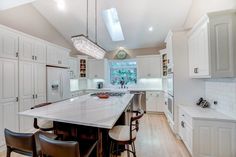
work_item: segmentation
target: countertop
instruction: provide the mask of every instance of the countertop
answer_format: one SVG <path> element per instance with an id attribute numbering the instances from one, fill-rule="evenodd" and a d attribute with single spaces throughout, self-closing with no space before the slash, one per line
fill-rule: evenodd
<path id="1" fill-rule="evenodd" d="M 127 88 L 123 89 L 119 88 L 105 88 L 99 89 L 93 88 L 89 88 L 87 89 L 83 89 L 83 91 L 112 91 L 117 92 L 115 91 L 119 92 L 123 92 L 136 91 L 163 91 L 162 89 L 154 88 Z"/>
<path id="2" fill-rule="evenodd" d="M 180 108 L 185 111 L 188 115 L 194 119 L 199 119 L 210 120 L 225 121 L 232 122 L 236 123 L 236 119 L 232 117 L 226 115 L 222 113 L 220 113 L 220 112 L 210 108 L 202 108 L 198 106 L 194 105 L 179 105 L 179 109 Z"/>
<path id="3" fill-rule="evenodd" d="M 100 99 L 96 97 L 93 97 L 89 95 L 85 95 L 59 102 L 43 107 L 18 113 L 22 116 L 26 116 L 30 117 L 39 118 L 55 121 L 68 123 L 95 127 L 102 128 L 111 129 L 124 111 L 127 107 L 132 99 L 134 95 L 128 93 L 121 97 L 111 97 L 107 99 Z"/>

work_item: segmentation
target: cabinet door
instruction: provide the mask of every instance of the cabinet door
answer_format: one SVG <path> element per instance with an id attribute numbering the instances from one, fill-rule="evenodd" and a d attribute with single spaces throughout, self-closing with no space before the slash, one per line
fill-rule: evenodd
<path id="1" fill-rule="evenodd" d="M 88 64 L 88 68 L 89 78 L 92 79 L 103 79 L 105 78 L 104 74 L 105 76 L 104 72 L 105 68 L 104 70 L 104 60 L 89 60 Z"/>
<path id="2" fill-rule="evenodd" d="M 18 132 L 19 131 L 18 120 L 18 102 L 14 101 L 13 102 L 1 103 L 0 104 L 0 146 L 3 146 L 5 144 L 4 133 L 4 129 L 6 128 L 11 130 L 14 131 Z"/>
<path id="3" fill-rule="evenodd" d="M 151 92 L 146 92 L 146 110 L 150 112 L 157 112 L 157 100 L 155 96 L 155 93 Z"/>
<path id="4" fill-rule="evenodd" d="M 216 145 L 216 151 L 217 157 L 232 157 L 236 156 L 235 148 L 236 146 L 236 140 L 235 142 L 236 136 L 236 127 L 234 123 L 219 123 L 217 124 L 216 135 L 216 140 L 217 138 Z"/>
<path id="5" fill-rule="evenodd" d="M 19 69 L 20 89 L 20 111 L 23 111 L 28 110 L 32 107 L 34 106 L 34 67 L 34 62 L 20 61 L 19 65 L 20 65 Z M 32 118 L 26 117 L 20 117 L 20 131 L 23 132 L 31 130 L 33 125 L 33 121 Z"/>
<path id="6" fill-rule="evenodd" d="M 198 122 L 200 123 L 196 124 L 196 128 L 194 128 L 194 139 L 193 148 L 194 146 L 193 152 L 193 156 L 202 157 L 214 157 L 216 156 L 214 146 L 216 141 L 214 141 L 215 139 L 214 125 L 212 123 L 202 122 Z"/>
<path id="7" fill-rule="evenodd" d="M 194 32 L 190 37 L 188 42 L 189 46 L 189 62 L 190 76 L 193 77 L 197 77 L 206 78 L 210 76 L 210 71 L 209 67 L 210 67 L 209 57 L 210 53 L 209 55 L 208 35 L 209 31 L 208 30 L 208 23 L 205 23 Z"/>
<path id="8" fill-rule="evenodd" d="M 16 99 L 18 96 L 18 64 L 17 60 L 3 59 L 0 58 L 0 103 L 11 102 L 16 101 Z"/>
<path id="9" fill-rule="evenodd" d="M 56 52 L 56 48 L 54 46 L 48 45 L 47 46 L 47 65 L 58 65 L 57 55 Z"/>
<path id="10" fill-rule="evenodd" d="M 0 30 L 0 57 L 5 58 L 13 59 L 17 59 L 18 57 L 17 53 L 19 52 L 18 46 L 19 36 L 15 33 L 1 29 Z"/>
<path id="11" fill-rule="evenodd" d="M 223 16 L 225 17 L 220 16 L 211 20 L 210 27 L 210 38 L 212 65 L 211 69 L 214 76 L 215 77 L 233 77 L 234 75 L 234 54 L 235 50 L 234 47 L 235 41 L 233 36 L 234 32 L 233 27 L 234 29 L 233 21 L 231 17 L 229 16 Z"/>
<path id="12" fill-rule="evenodd" d="M 46 45 L 42 42 L 35 42 L 35 47 L 34 51 L 35 61 L 38 63 L 45 63 L 46 65 Z"/>
<path id="13" fill-rule="evenodd" d="M 141 78 L 160 78 L 161 76 L 161 69 L 160 56 L 152 56 L 148 57 L 141 57 L 137 59 L 138 63 L 138 77 Z"/>
<path id="14" fill-rule="evenodd" d="M 34 85 L 35 101 L 35 105 L 42 104 L 40 103 L 45 103 L 46 101 L 46 65 L 44 64 L 35 63 L 34 66 Z"/>
<path id="15" fill-rule="evenodd" d="M 34 59 L 34 52 L 35 40 L 34 40 L 30 38 L 25 37 L 21 36 L 23 37 L 20 37 L 19 44 L 19 56 L 20 60 L 25 61 L 33 61 Z"/>

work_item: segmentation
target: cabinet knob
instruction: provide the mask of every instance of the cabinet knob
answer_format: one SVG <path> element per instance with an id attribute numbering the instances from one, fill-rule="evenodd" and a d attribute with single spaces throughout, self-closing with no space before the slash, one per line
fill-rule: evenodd
<path id="1" fill-rule="evenodd" d="M 58 64 L 62 64 L 62 60 L 61 62 L 59 59 Z"/>
<path id="2" fill-rule="evenodd" d="M 148 77 L 152 76 L 150 75 L 152 74 L 147 74 Z"/>
<path id="3" fill-rule="evenodd" d="M 198 74 L 196 73 L 198 73 L 198 68 L 194 68 L 194 73 Z"/>
<path id="4" fill-rule="evenodd" d="M 34 56 L 32 56 L 32 60 L 34 60 Z"/>

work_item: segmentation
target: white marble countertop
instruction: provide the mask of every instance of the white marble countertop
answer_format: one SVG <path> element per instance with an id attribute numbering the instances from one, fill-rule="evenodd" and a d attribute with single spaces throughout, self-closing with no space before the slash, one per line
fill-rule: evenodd
<path id="1" fill-rule="evenodd" d="M 22 116 L 27 116 L 36 118 L 40 118 L 49 120 L 74 124 L 89 126 L 101 128 L 111 129 L 129 104 L 133 97 L 133 94 L 126 94 L 121 97 L 111 97 L 107 99 L 101 99 L 87 95 L 77 97 L 67 100 L 55 103 L 50 105 L 35 109 L 22 112 L 18 113 Z"/>
<path id="2" fill-rule="evenodd" d="M 106 88 L 98 89 L 94 88 L 82 89 L 85 91 L 94 91 L 92 90 L 97 91 L 112 91 L 117 92 L 115 91 L 119 92 L 123 92 L 136 91 L 163 91 L 162 89 L 154 88 L 138 88 L 134 87 L 136 88 L 127 88 L 123 89 L 119 88 Z"/>
<path id="3" fill-rule="evenodd" d="M 202 108 L 198 106 L 194 105 L 179 105 L 179 109 L 180 108 L 185 111 L 188 115 L 194 119 L 201 119 L 208 120 L 225 121 L 232 122 L 236 123 L 236 119 L 232 117 L 228 116 L 213 109 L 209 108 Z"/>

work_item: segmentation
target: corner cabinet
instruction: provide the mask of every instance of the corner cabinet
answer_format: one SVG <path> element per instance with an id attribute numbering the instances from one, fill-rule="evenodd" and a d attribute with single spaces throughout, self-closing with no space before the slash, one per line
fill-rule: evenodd
<path id="1" fill-rule="evenodd" d="M 222 114 L 213 113 L 217 111 L 210 109 L 202 109 L 199 107 L 179 107 L 179 135 L 183 141 L 185 145 L 193 157 L 236 157 L 236 150 L 235 152 L 236 145 L 236 120 L 232 121 L 228 119 L 224 120 Z M 213 110 L 209 112 L 209 118 L 206 110 Z M 218 114 L 217 118 L 213 118 L 211 117 Z M 218 117 L 221 120 L 217 120 Z M 203 114 L 201 115 L 198 114 Z"/>
<path id="2" fill-rule="evenodd" d="M 235 10 L 228 10 L 230 11 L 225 11 L 210 13 L 204 16 L 192 29 L 189 33 L 188 37 L 189 59 L 189 69 L 190 77 L 195 78 L 215 78 L 232 77 L 236 77 L 236 18 L 236 14 Z"/>
<path id="3" fill-rule="evenodd" d="M 140 78 L 161 78 L 161 65 L 160 61 L 161 63 L 160 55 L 147 55 L 143 56 L 137 56 L 137 66 L 138 70 L 137 68 L 138 76 Z"/>

